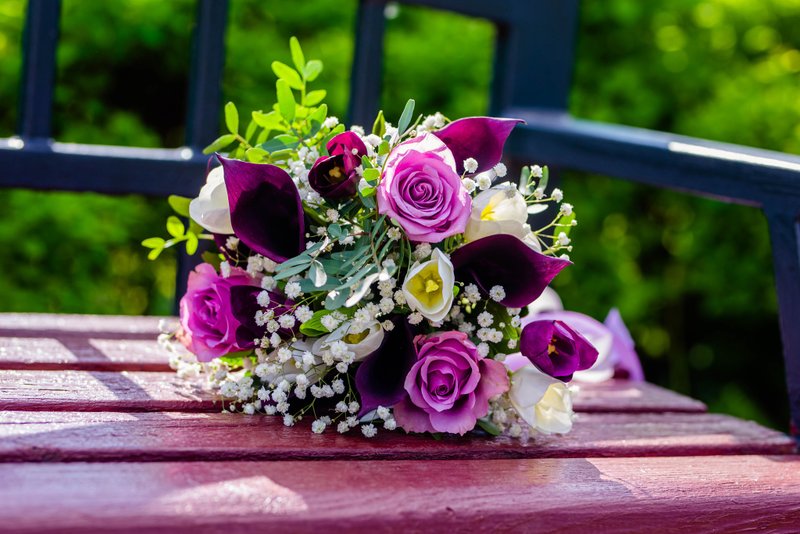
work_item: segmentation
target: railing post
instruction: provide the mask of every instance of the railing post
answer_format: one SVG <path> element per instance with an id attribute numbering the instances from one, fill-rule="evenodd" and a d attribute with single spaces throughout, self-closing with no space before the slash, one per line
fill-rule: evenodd
<path id="1" fill-rule="evenodd" d="M 800 447 L 800 328 L 798 324 L 800 316 L 800 214 L 787 207 L 774 208 L 766 205 L 765 210 L 769 226 L 779 308 L 780 325 L 791 416 L 791 432 Z"/>
<path id="2" fill-rule="evenodd" d="M 574 61 L 574 51 L 579 5 L 579 0 L 530 0 L 512 4 L 515 11 L 512 23 L 500 23 L 497 29 L 496 46 L 490 110 L 491 114 L 501 114 L 508 109 L 567 111 Z"/>
<path id="3" fill-rule="evenodd" d="M 382 79 L 382 66 L 385 25 L 385 0 L 359 0 L 355 32 L 355 44 L 351 74 L 351 81 L 348 118 L 350 124 L 357 124 L 369 129 L 379 108 Z"/>
<path id="4" fill-rule="evenodd" d="M 224 40 L 228 9 L 228 0 L 198 0 L 197 5 L 195 29 L 193 35 L 192 52 L 185 143 L 191 150 L 199 152 L 218 135 L 220 121 L 221 87 L 225 57 Z M 173 310 L 177 312 L 178 300 L 185 291 L 188 275 L 201 260 L 199 254 L 190 257 L 182 250 L 178 255 L 178 263 L 176 287 L 176 296 Z M 204 176 L 198 175 L 198 191 Z"/>
<path id="5" fill-rule="evenodd" d="M 26 17 L 23 38 L 23 57 L 18 134 L 25 140 L 47 140 L 51 135 L 51 129 L 54 85 L 56 69 L 56 50 L 59 34 L 60 0 L 29 0 Z"/>

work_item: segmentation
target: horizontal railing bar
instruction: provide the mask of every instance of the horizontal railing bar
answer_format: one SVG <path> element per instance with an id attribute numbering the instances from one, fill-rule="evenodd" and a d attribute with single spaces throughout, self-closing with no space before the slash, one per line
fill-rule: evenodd
<path id="1" fill-rule="evenodd" d="M 108 194 L 141 194 L 151 196 L 167 196 L 171 194 L 195 196 L 204 180 L 208 157 L 189 148 L 161 149 L 48 142 L 23 142 L 20 138 L 0 139 L 0 187 L 20 187 L 29 189 L 73 191 L 90 191 Z"/>
<path id="2" fill-rule="evenodd" d="M 400 4 L 418 5 L 447 11 L 457 13 L 468 16 L 487 19 L 496 22 L 510 23 L 516 20 L 517 8 L 517 2 L 510 0 L 459 0 L 455 1 L 451 0 L 400 0 Z M 523 24 L 523 21 L 516 21 Z"/>
<path id="3" fill-rule="evenodd" d="M 701 140 L 689 137 L 625 126 L 574 119 L 563 113 L 505 110 L 503 116 L 523 118 L 527 123 L 517 128 L 507 144 L 508 155 L 521 159 L 535 158 L 534 163 L 544 163 L 563 168 L 602 174 L 747 205 L 786 204 L 800 202 L 800 156 L 724 143 Z"/>

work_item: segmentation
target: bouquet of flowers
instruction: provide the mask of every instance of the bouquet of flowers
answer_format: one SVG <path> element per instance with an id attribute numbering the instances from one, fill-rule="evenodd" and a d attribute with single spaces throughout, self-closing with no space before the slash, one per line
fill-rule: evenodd
<path id="1" fill-rule="evenodd" d="M 575 212 L 558 188 L 548 191 L 548 169 L 537 166 L 523 166 L 518 183 L 499 183 L 509 172 L 501 161 L 504 144 L 519 119 L 474 117 L 451 120 L 439 113 L 415 117 L 411 99 L 394 125 L 379 112 L 370 131 L 354 125 L 349 130 L 327 112 L 324 90 L 308 90 L 322 69 L 321 61 L 306 61 L 296 38 L 289 41 L 294 67 L 275 61 L 277 101 L 267 112 L 256 111 L 242 134 L 236 107 L 231 102 L 224 107 L 228 131 L 206 149 L 211 156 L 205 184 L 195 199 L 169 197 L 177 215 L 167 219 L 168 238 L 145 239 L 152 260 L 164 249 L 181 243 L 193 254 L 202 239 L 215 244 L 188 278 L 188 289 L 180 303 L 180 325 L 162 334 L 161 341 L 174 349 L 173 364 L 184 377 L 201 372 L 229 410 L 282 416 L 286 426 L 310 418 L 312 432 L 359 430 L 369 438 L 379 429 L 464 435 L 477 428 L 492 434 L 564 433 L 571 429 L 573 417 L 569 382 L 575 372 L 591 368 L 599 354 L 590 342 L 564 321 L 527 316 L 527 306 L 539 297 L 554 277 L 569 264 L 570 229 L 576 225 Z M 529 215 L 543 211 L 556 204 L 552 221 L 534 230 L 527 223 Z M 190 217 L 188 228 L 178 216 Z"/>

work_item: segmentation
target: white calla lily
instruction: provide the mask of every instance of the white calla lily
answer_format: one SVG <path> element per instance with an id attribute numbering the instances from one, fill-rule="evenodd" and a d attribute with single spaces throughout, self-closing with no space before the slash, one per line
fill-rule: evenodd
<path id="1" fill-rule="evenodd" d="M 453 265 L 448 257 L 438 249 L 434 249 L 430 260 L 423 263 L 415 262 L 409 270 L 402 287 L 403 293 L 410 308 L 418 312 L 432 322 L 442 321 L 450 311 L 454 299 L 453 290 L 455 281 Z"/>
<path id="2" fill-rule="evenodd" d="M 502 184 L 483 191 L 474 198 L 472 205 L 472 211 L 464 234 L 467 242 L 471 242 L 491 235 L 500 234 L 514 235 L 536 250 L 541 250 L 538 240 L 532 233 L 529 224 L 527 224 L 528 208 L 524 196 L 511 184 Z"/>
<path id="3" fill-rule="evenodd" d="M 572 395 L 567 384 L 542 372 L 526 359 L 525 363 L 511 374 L 511 386 L 508 394 L 512 405 L 523 420 L 533 429 L 545 434 L 564 434 L 571 430 L 573 422 Z"/>
<path id="4" fill-rule="evenodd" d="M 355 333 L 351 332 L 352 321 L 347 321 L 331 333 L 321 337 L 314 342 L 312 352 L 315 354 L 321 354 L 331 346 L 335 341 L 342 341 L 347 346 L 348 350 L 354 354 L 354 361 L 361 361 L 371 354 L 380 347 L 384 337 L 384 331 L 379 322 L 375 321 L 371 322 L 367 328 L 362 331 Z"/>
<path id="5" fill-rule="evenodd" d="M 222 166 L 213 169 L 208 173 L 206 184 L 202 187 L 198 196 L 190 202 L 189 209 L 191 218 L 208 231 L 219 234 L 233 234 L 227 190 L 225 184 Z"/>

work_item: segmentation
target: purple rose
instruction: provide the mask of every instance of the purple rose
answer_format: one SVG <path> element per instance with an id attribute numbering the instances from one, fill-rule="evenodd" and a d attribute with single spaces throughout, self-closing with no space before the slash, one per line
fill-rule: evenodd
<path id="1" fill-rule="evenodd" d="M 400 144 L 389 154 L 377 192 L 378 208 L 379 213 L 388 215 L 401 226 L 411 240 L 417 242 L 437 243 L 448 237 L 464 232 L 471 213 L 471 197 L 462 184 L 453 155 L 444 143 L 433 134 L 424 134 Z"/>
<path id="2" fill-rule="evenodd" d="M 212 265 L 204 263 L 197 266 L 195 270 L 189 274 L 187 291 L 180 302 L 181 341 L 187 349 L 197 356 L 198 361 L 206 362 L 220 356 L 254 347 L 254 337 L 249 325 L 238 318 L 235 308 L 240 307 L 239 298 L 234 298 L 234 293 L 241 293 L 240 288 L 259 285 L 258 281 L 252 278 L 244 271 L 234 267 L 229 277 L 224 278 L 218 274 Z"/>
<path id="3" fill-rule="evenodd" d="M 424 336 L 417 336 L 414 340 L 417 359 L 406 376 L 404 387 L 407 395 L 404 400 L 394 406 L 394 415 L 399 426 L 409 432 L 442 432 L 463 434 L 473 429 L 478 419 L 487 415 L 489 407 L 489 399 L 508 390 L 509 384 L 507 373 L 502 363 L 482 357 L 467 335 L 461 332 L 447 331 Z"/>
<path id="4" fill-rule="evenodd" d="M 573 373 L 591 368 L 598 358 L 598 350 L 580 334 L 561 320 L 538 320 L 529 323 L 523 327 L 520 342 L 520 350 L 522 354 L 543 372 L 553 377 L 566 382 L 572 379 Z"/>
<path id="5" fill-rule="evenodd" d="M 353 197 L 357 191 L 357 185 L 360 179 L 356 169 L 361 163 L 362 156 L 367 155 L 367 147 L 356 133 L 347 131 L 334 136 L 326 145 L 329 155 L 318 158 L 308 175 L 309 185 L 324 198 L 331 200 L 337 200 Z"/>

